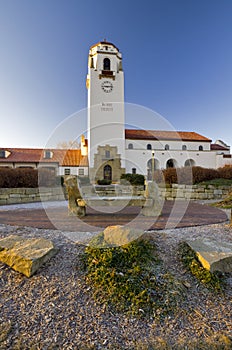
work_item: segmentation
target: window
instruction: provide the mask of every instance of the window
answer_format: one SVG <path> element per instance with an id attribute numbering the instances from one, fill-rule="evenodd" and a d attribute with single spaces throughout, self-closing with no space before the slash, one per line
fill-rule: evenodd
<path id="1" fill-rule="evenodd" d="M 136 174 L 136 168 L 132 168 L 132 174 Z"/>
<path id="2" fill-rule="evenodd" d="M 107 150 L 105 152 L 105 158 L 109 159 L 110 157 L 110 152 L 111 151 Z"/>
<path id="3" fill-rule="evenodd" d="M 49 150 L 45 150 L 44 153 L 44 158 L 47 159 L 51 159 L 53 155 L 53 153 Z"/>
<path id="4" fill-rule="evenodd" d="M 168 144 L 165 145 L 165 150 L 169 150 L 169 148 L 170 148 Z"/>
<path id="5" fill-rule="evenodd" d="M 182 150 L 187 150 L 187 146 L 186 145 L 182 145 Z"/>
<path id="6" fill-rule="evenodd" d="M 83 176 L 84 174 L 84 169 L 83 168 L 79 168 L 78 170 L 78 174 L 79 176 Z"/>
<path id="7" fill-rule="evenodd" d="M 103 63 L 103 70 L 109 70 L 110 72 L 111 67 L 111 63 L 109 58 L 104 58 Z"/>
<path id="8" fill-rule="evenodd" d="M 65 168 L 64 171 L 65 176 L 66 175 L 70 175 L 70 168 Z"/>
<path id="9" fill-rule="evenodd" d="M 6 153 L 5 150 L 0 150 L 0 158 L 5 158 L 6 157 Z"/>
<path id="10" fill-rule="evenodd" d="M 151 144 L 147 144 L 147 150 L 151 150 L 152 148 Z"/>
<path id="11" fill-rule="evenodd" d="M 128 144 L 128 149 L 133 149 L 133 144 L 131 143 Z"/>
<path id="12" fill-rule="evenodd" d="M 201 144 L 199 147 L 199 151 L 203 151 L 203 146 Z"/>

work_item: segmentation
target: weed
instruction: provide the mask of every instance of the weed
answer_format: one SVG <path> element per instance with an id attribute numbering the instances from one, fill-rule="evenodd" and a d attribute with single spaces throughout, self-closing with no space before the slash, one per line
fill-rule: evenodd
<path id="1" fill-rule="evenodd" d="M 180 298 L 177 298 L 179 284 L 177 285 L 171 274 L 162 272 L 161 263 L 157 255 L 155 245 L 145 240 L 137 240 L 121 247 L 101 248 L 92 245 L 86 248 L 83 259 L 86 270 L 86 280 L 93 288 L 94 295 L 97 300 L 112 306 L 121 311 L 125 311 L 135 315 L 140 315 L 153 314 L 156 316 L 161 316 L 174 310 Z M 94 242 L 104 246 L 104 239 L 102 233 L 99 237 L 95 238 Z"/>
<path id="2" fill-rule="evenodd" d="M 203 267 L 198 259 L 198 258 L 195 252 L 191 249 L 187 243 L 183 242 L 179 244 L 179 251 L 180 257 L 182 261 L 184 264 L 198 280 L 209 288 L 218 291 L 222 290 L 223 281 L 222 280 L 217 273 L 212 273 L 208 270 Z"/>

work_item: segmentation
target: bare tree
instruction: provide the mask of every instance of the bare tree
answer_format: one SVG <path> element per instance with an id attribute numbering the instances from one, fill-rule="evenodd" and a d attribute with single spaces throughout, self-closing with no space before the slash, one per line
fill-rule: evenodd
<path id="1" fill-rule="evenodd" d="M 75 141 L 70 140 L 68 141 L 62 141 L 57 144 L 57 148 L 60 149 L 80 149 L 80 143 L 78 141 L 74 140 Z"/>

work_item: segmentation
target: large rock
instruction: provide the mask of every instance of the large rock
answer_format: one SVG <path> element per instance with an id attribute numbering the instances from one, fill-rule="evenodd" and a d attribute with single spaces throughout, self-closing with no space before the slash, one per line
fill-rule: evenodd
<path id="1" fill-rule="evenodd" d="M 157 184 L 153 181 L 151 182 L 147 182 L 145 194 L 145 198 L 147 199 L 145 204 L 141 210 L 141 214 L 145 216 L 156 217 L 157 217 L 161 214 L 162 210 L 162 204 L 161 200 L 159 196 L 159 189 Z"/>
<path id="2" fill-rule="evenodd" d="M 139 238 L 143 235 L 144 232 L 142 230 L 124 226 L 116 225 L 114 226 L 109 226 L 103 231 L 104 233 L 104 240 L 109 244 L 115 246 L 119 246 L 127 244 Z"/>
<path id="3" fill-rule="evenodd" d="M 56 254 L 58 250 L 57 250 L 52 242 L 48 240 L 41 238 L 36 238 L 26 239 L 20 236 L 14 235 L 10 236 L 0 240 L 0 261 L 6 264 L 16 271 L 22 273 L 28 277 L 32 276 L 39 268 L 43 264 Z"/>
<path id="4" fill-rule="evenodd" d="M 196 252 L 197 256 L 203 267 L 212 272 L 218 271 L 225 272 L 232 272 L 232 243 L 228 243 L 222 242 L 212 241 L 208 239 L 198 239 L 193 241 L 186 241 L 187 244 Z"/>

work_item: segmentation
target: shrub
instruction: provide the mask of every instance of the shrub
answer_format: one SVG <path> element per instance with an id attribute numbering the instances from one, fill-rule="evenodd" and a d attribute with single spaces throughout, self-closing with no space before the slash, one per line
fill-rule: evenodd
<path id="1" fill-rule="evenodd" d="M 232 166 L 230 165 L 225 165 L 225 166 L 218 169 L 219 177 L 225 179 L 232 179 Z"/>
<path id="2" fill-rule="evenodd" d="M 215 169 L 203 168 L 198 166 L 192 168 L 193 178 L 193 182 L 194 184 L 199 183 L 205 181 L 213 180 L 214 179 L 219 178 L 219 174 L 217 170 Z"/>
<path id="3" fill-rule="evenodd" d="M 220 177 L 220 173 L 218 170 L 214 169 L 210 169 L 197 166 L 195 167 L 172 168 L 170 168 L 166 169 L 161 171 L 162 170 L 155 171 L 154 176 L 157 183 L 165 182 L 167 184 L 171 184 L 175 183 L 182 184 L 189 184 L 189 185 L 211 180 L 215 179 Z M 225 170 L 225 175 L 226 173 L 228 177 L 229 176 L 230 170 Z"/>
<path id="4" fill-rule="evenodd" d="M 26 168 L 18 168 L 14 169 L 6 168 L 0 168 L 0 186 L 3 188 L 31 187 L 34 188 L 38 187 L 38 171 L 34 169 Z"/>
<path id="5" fill-rule="evenodd" d="M 140 174 L 132 174 L 128 173 L 126 174 L 122 174 L 121 176 L 121 180 L 124 180 L 128 181 L 130 184 L 135 186 L 144 185 L 144 181 L 145 181 L 144 175 Z M 124 181 L 120 181 L 122 182 Z"/>
<path id="6" fill-rule="evenodd" d="M 97 181 L 98 185 L 109 185 L 113 182 L 111 180 L 105 179 L 101 179 L 103 180 L 99 180 Z"/>
<path id="7" fill-rule="evenodd" d="M 39 186 L 49 187 L 53 187 L 59 185 L 63 183 L 63 178 L 59 176 L 56 177 L 53 170 L 44 168 L 45 169 L 39 169 L 25 168 L 18 168 L 14 169 L 8 168 L 0 168 L 0 188 L 20 188 L 24 187 L 29 188 L 36 188 Z"/>
<path id="8" fill-rule="evenodd" d="M 82 259 L 85 270 L 87 283 L 92 287 L 93 294 L 97 302 L 102 303 L 121 311 L 125 311 L 135 315 L 154 315 L 159 318 L 165 316 L 169 313 L 175 312 L 176 308 L 182 301 L 182 287 L 179 282 L 175 280 L 171 274 L 165 270 L 158 256 L 156 247 L 153 241 L 142 239 L 133 241 L 128 244 L 118 247 L 107 247 L 108 243 L 104 241 L 104 233 L 102 232 L 92 240 L 86 249 Z"/>

